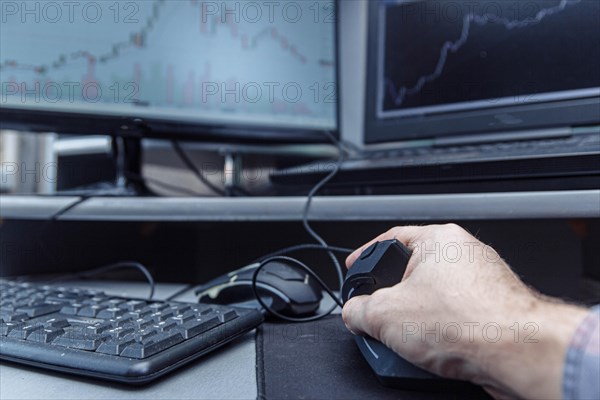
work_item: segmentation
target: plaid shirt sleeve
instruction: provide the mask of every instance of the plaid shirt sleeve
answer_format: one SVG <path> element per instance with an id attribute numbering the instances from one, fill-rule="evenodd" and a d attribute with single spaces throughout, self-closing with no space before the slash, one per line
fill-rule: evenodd
<path id="1" fill-rule="evenodd" d="M 563 374 L 563 399 L 584 400 L 590 399 L 595 400 L 600 399 L 600 304 L 592 308 L 587 316 L 577 329 L 575 334 L 572 339 L 568 350 L 566 356 Z"/>

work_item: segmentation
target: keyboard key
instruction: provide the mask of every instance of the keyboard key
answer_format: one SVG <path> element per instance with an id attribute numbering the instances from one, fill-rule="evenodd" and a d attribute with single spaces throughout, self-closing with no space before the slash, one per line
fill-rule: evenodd
<path id="1" fill-rule="evenodd" d="M 20 329 L 20 327 L 24 324 L 20 322 L 3 322 L 1 323 L 0 324 L 0 335 L 3 336 L 7 336 L 12 330 L 16 329 Z"/>
<path id="2" fill-rule="evenodd" d="M 142 318 L 135 320 L 134 323 L 138 328 L 139 329 L 144 329 L 154 324 L 154 320 L 150 319 L 152 318 L 147 318 L 143 319 Z"/>
<path id="3" fill-rule="evenodd" d="M 131 334 L 119 339 L 110 339 L 100 344 L 96 351 L 96 352 L 113 355 L 120 355 L 126 347 L 136 343 L 133 335 Z"/>
<path id="4" fill-rule="evenodd" d="M 135 332 L 134 336 L 136 341 L 138 342 L 142 342 L 159 333 L 151 327 L 150 327 L 143 330 Z"/>
<path id="5" fill-rule="evenodd" d="M 168 319 L 167 321 L 172 321 L 179 325 L 194 319 L 196 318 L 196 313 L 191 310 L 189 311 L 188 311 L 183 314 L 179 314 L 175 316 Z"/>
<path id="6" fill-rule="evenodd" d="M 45 329 L 46 328 L 63 328 L 68 326 L 71 324 L 65 319 L 61 319 L 54 318 L 47 320 L 44 324 Z"/>
<path id="7" fill-rule="evenodd" d="M 192 310 L 192 309 L 191 305 L 187 304 L 179 305 L 179 304 L 171 307 L 173 310 L 175 314 L 183 314 L 187 312 Z"/>
<path id="8" fill-rule="evenodd" d="M 112 324 L 113 327 L 127 326 L 131 325 L 135 325 L 135 322 L 133 318 L 126 316 L 118 316 L 120 317 L 113 318 L 108 320 L 108 322 Z"/>
<path id="9" fill-rule="evenodd" d="M 64 335 L 63 335 L 55 339 L 52 343 L 55 345 L 63 346 L 76 349 L 93 351 L 96 350 L 101 343 L 108 339 L 108 336 L 82 332 L 82 329 L 70 329 L 74 327 L 66 327 Z"/>
<path id="10" fill-rule="evenodd" d="M 161 332 L 169 331 L 170 330 L 177 326 L 177 322 L 166 320 L 168 321 L 162 321 L 152 326 L 156 331 Z"/>
<path id="11" fill-rule="evenodd" d="M 1 310 L 0 311 L 0 319 L 4 322 L 23 321 L 28 319 L 29 318 L 27 314 L 22 312 L 17 312 L 4 309 L 3 309 Z"/>
<path id="12" fill-rule="evenodd" d="M 109 330 L 114 329 L 113 324 L 109 322 L 99 322 L 95 324 L 87 326 L 85 332 L 85 333 L 92 334 L 100 334 Z"/>
<path id="13" fill-rule="evenodd" d="M 217 311 L 217 314 L 220 321 L 224 323 L 234 319 L 238 317 L 236 311 L 232 310 L 227 310 L 225 311 Z"/>
<path id="14" fill-rule="evenodd" d="M 49 343 L 58 337 L 64 334 L 64 330 L 60 329 L 44 328 L 44 329 L 33 331 L 27 338 L 28 341 L 32 341 L 42 343 Z"/>
<path id="15" fill-rule="evenodd" d="M 20 309 L 18 308 L 28 307 L 32 305 L 30 301 L 28 300 L 16 300 L 12 302 L 13 308 L 13 310 Z"/>
<path id="16" fill-rule="evenodd" d="M 61 310 L 62 306 L 61 304 L 45 303 L 38 303 L 33 305 L 25 307 L 20 308 L 15 311 L 25 313 L 30 317 L 37 317 L 43 315 L 49 314 Z"/>
<path id="17" fill-rule="evenodd" d="M 83 301 L 83 304 L 86 305 L 99 305 L 106 300 L 106 297 L 102 296 L 95 296 Z"/>
<path id="18" fill-rule="evenodd" d="M 109 308 L 116 308 L 127 302 L 125 300 L 116 298 L 112 298 L 112 299 L 105 301 L 102 304 L 108 307 Z"/>
<path id="19" fill-rule="evenodd" d="M 83 304 L 79 303 L 71 303 L 73 304 L 66 305 L 62 307 L 60 311 L 62 314 L 71 315 L 77 315 L 77 314 L 84 306 Z"/>
<path id="20" fill-rule="evenodd" d="M 99 305 L 88 305 L 90 306 L 85 306 L 76 314 L 80 316 L 91 317 L 96 317 L 97 314 L 104 309 L 104 307 Z"/>
<path id="21" fill-rule="evenodd" d="M 170 306 L 166 303 L 154 303 L 149 305 L 150 309 L 155 313 L 163 310 L 169 307 Z"/>
<path id="22" fill-rule="evenodd" d="M 183 338 L 179 332 L 165 332 L 155 336 L 143 343 L 135 343 L 125 348 L 120 356 L 141 359 L 146 358 L 183 341 Z"/>
<path id="23" fill-rule="evenodd" d="M 46 302 L 69 303 L 75 301 L 81 301 L 85 299 L 86 298 L 78 294 L 68 293 L 58 293 L 56 294 L 47 296 L 45 299 Z"/>
<path id="24" fill-rule="evenodd" d="M 97 317 L 97 318 L 108 319 L 115 318 L 119 316 L 121 316 L 126 313 L 126 312 L 127 311 L 117 307 L 113 307 L 111 308 L 107 308 L 98 312 Z"/>
<path id="25" fill-rule="evenodd" d="M 201 315 L 206 315 L 211 313 L 214 311 L 212 307 L 203 305 L 205 306 L 203 306 L 193 307 L 193 310 L 197 313 Z"/>
<path id="26" fill-rule="evenodd" d="M 8 337 L 24 340 L 35 331 L 43 329 L 43 325 L 38 323 L 36 324 L 22 324 L 17 326 L 8 333 Z"/>
<path id="27" fill-rule="evenodd" d="M 143 309 L 136 309 L 132 311 L 130 311 L 125 314 L 124 315 L 128 316 L 134 319 L 137 319 L 146 317 L 152 314 L 154 312 L 149 308 L 145 308 Z"/>
<path id="28" fill-rule="evenodd" d="M 221 324 L 221 322 L 218 317 L 214 316 L 215 317 L 203 319 L 205 318 L 192 320 L 185 323 L 176 327 L 174 330 L 179 331 L 186 340 Z"/>
<path id="29" fill-rule="evenodd" d="M 146 305 L 147 304 L 145 301 L 131 300 L 119 305 L 129 311 L 131 311 L 139 309 L 143 309 Z"/>
<path id="30" fill-rule="evenodd" d="M 150 316 L 155 322 L 159 322 L 164 321 L 174 316 L 175 315 L 172 310 L 166 309 L 167 310 L 160 311 L 150 315 Z"/>
<path id="31" fill-rule="evenodd" d="M 121 339 L 131 334 L 134 334 L 135 330 L 133 328 L 123 327 L 118 327 L 108 330 L 107 333 L 114 339 Z"/>

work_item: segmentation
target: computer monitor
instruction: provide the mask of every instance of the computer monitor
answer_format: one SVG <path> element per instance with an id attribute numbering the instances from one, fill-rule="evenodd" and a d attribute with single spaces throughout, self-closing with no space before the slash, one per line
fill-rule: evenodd
<path id="1" fill-rule="evenodd" d="M 366 94 L 364 124 L 364 143 L 368 145 L 418 139 L 427 139 L 450 135 L 470 135 L 571 126 L 600 124 L 600 2 L 583 0 L 549 0 L 515 1 L 461 0 L 452 2 L 437 0 L 380 0 L 368 2 L 368 28 L 366 62 Z"/>
<path id="2" fill-rule="evenodd" d="M 336 5 L 334 0 L 259 2 L 176 0 L 117 2 L 1 2 L 0 48 L 1 100 L 0 122 L 3 128 L 10 128 L 70 133 L 121 134 L 142 129 L 145 135 L 170 138 L 187 137 L 226 140 L 327 141 L 321 130 L 337 134 Z"/>

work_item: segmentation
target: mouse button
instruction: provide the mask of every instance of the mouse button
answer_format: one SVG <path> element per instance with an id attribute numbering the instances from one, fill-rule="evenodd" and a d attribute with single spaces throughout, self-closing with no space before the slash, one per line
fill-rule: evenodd
<path id="1" fill-rule="evenodd" d="M 377 287 L 388 287 L 393 286 L 402 280 L 406 270 L 409 258 L 404 252 L 394 246 L 387 249 L 385 253 L 380 256 L 378 262 L 373 266 L 372 275 L 375 278 Z"/>
<path id="2" fill-rule="evenodd" d="M 304 281 L 306 274 L 302 272 L 297 269 L 285 264 L 275 261 L 273 261 L 268 263 L 263 267 L 262 272 L 265 275 L 271 275 L 277 277 L 281 279 L 286 280 Z"/>
<path id="3" fill-rule="evenodd" d="M 359 295 L 366 295 L 370 294 L 377 289 L 375 278 L 369 275 L 361 274 L 360 275 L 352 277 L 346 280 L 342 288 L 342 297 L 344 300 L 344 302 L 348 300 L 352 297 Z"/>
<path id="4" fill-rule="evenodd" d="M 280 279 L 288 281 L 304 281 L 305 279 L 306 274 L 303 275 L 296 271 L 285 270 L 267 271 L 269 270 L 265 271 L 265 275 L 271 275 Z"/>
<path id="5" fill-rule="evenodd" d="M 362 252 L 359 258 L 362 260 L 367 258 L 372 255 L 372 254 L 375 250 L 379 244 L 379 242 L 376 242 L 374 243 Z"/>
<path id="6" fill-rule="evenodd" d="M 412 252 L 408 247 L 401 242 L 395 239 L 392 241 L 393 245 L 392 247 L 401 254 L 401 256 L 407 260 L 411 258 Z"/>
<path id="7" fill-rule="evenodd" d="M 226 286 L 221 289 L 212 296 L 212 301 L 210 302 L 221 304 L 227 304 L 241 301 L 245 300 L 249 300 L 254 298 L 254 294 L 250 286 L 246 285 L 232 285 L 230 286 Z M 263 294 L 265 292 L 259 288 L 258 289 L 259 294 Z"/>
<path id="8" fill-rule="evenodd" d="M 352 277 L 350 281 L 350 284 L 355 288 L 361 285 L 366 285 L 364 284 L 373 285 L 376 283 L 375 279 L 371 276 L 363 275 L 360 276 Z"/>
<path id="9" fill-rule="evenodd" d="M 322 299 L 322 294 L 320 291 L 316 291 L 311 287 L 303 283 L 295 282 L 289 283 L 283 287 L 278 288 L 283 293 L 289 298 L 290 302 L 297 304 L 302 304 L 318 302 Z"/>

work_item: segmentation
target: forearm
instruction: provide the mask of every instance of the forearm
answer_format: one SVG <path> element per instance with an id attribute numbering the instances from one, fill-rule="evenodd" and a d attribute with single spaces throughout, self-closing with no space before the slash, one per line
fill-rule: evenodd
<path id="1" fill-rule="evenodd" d="M 534 399 L 562 399 L 562 386 L 565 358 L 571 340 L 576 330 L 588 313 L 586 309 L 563 303 L 557 303 L 545 300 L 537 300 L 527 306 L 527 310 L 518 315 L 518 319 L 501 318 L 502 335 L 504 339 L 498 342 L 498 346 L 481 340 L 473 351 L 473 356 L 487 376 L 500 388 L 511 388 L 513 392 L 521 398 Z"/>

